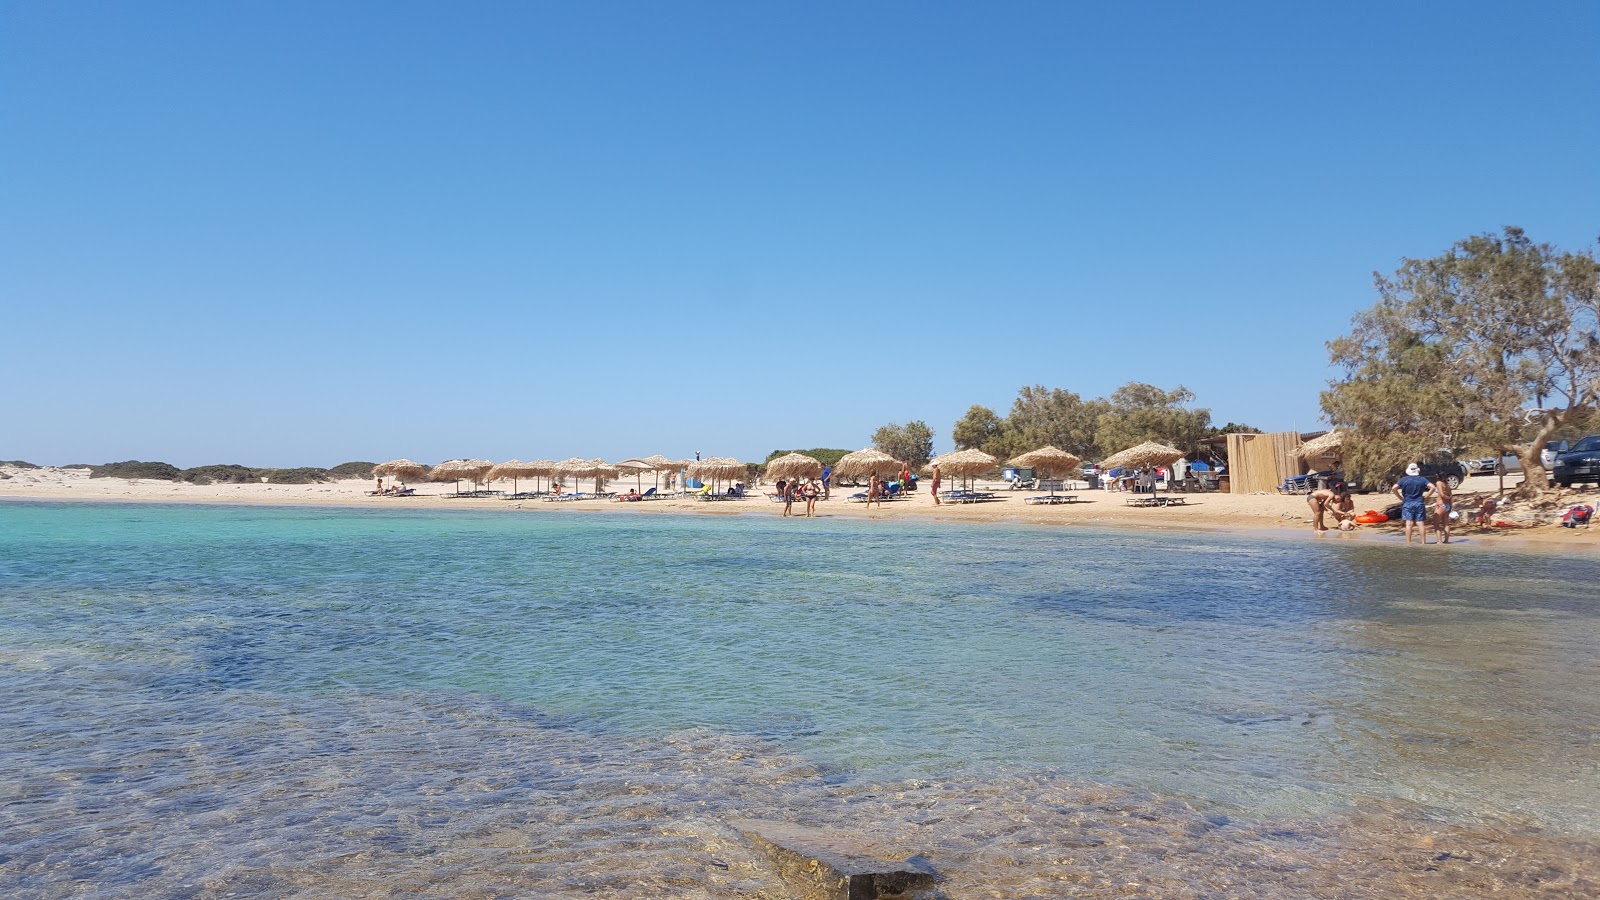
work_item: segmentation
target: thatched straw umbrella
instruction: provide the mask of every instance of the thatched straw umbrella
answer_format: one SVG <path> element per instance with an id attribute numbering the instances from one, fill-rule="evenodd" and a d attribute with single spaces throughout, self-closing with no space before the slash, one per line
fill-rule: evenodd
<path id="1" fill-rule="evenodd" d="M 1052 478 L 1070 475 L 1081 463 L 1081 458 L 1051 446 L 1046 446 L 1015 457 L 1009 461 L 1009 465 L 1034 469 L 1045 477 Z"/>
<path id="2" fill-rule="evenodd" d="M 1294 452 L 1300 457 L 1308 461 L 1315 457 L 1337 458 L 1342 447 L 1344 435 L 1341 431 L 1333 430 L 1300 445 Z"/>
<path id="3" fill-rule="evenodd" d="M 571 475 L 574 479 L 574 485 L 576 489 L 578 479 L 593 478 L 595 483 L 595 494 L 602 492 L 604 481 L 618 476 L 617 469 L 600 459 L 589 459 L 571 458 L 557 465 L 557 471 L 562 475 Z M 573 493 L 582 493 L 574 489 Z"/>
<path id="4" fill-rule="evenodd" d="M 1081 463 L 1081 458 L 1051 446 L 1045 446 L 1013 458 L 1009 462 L 1014 466 L 1033 469 L 1044 477 L 1053 479 L 1070 475 Z M 1051 496 L 1054 496 L 1052 488 Z"/>
<path id="5" fill-rule="evenodd" d="M 428 472 L 428 467 L 414 462 L 408 459 L 396 459 L 376 465 L 372 471 L 374 476 L 380 478 L 386 476 L 395 481 L 402 483 L 421 480 L 425 478 Z"/>
<path id="6" fill-rule="evenodd" d="M 544 471 L 538 464 L 512 460 L 497 464 L 491 468 L 485 477 L 486 482 L 510 478 L 513 482 L 513 494 L 519 493 L 517 489 L 519 479 L 523 477 L 535 477 Z"/>
<path id="7" fill-rule="evenodd" d="M 651 465 L 652 469 L 656 474 L 656 489 L 660 489 L 660 473 L 665 472 L 678 472 L 683 466 L 680 462 L 669 459 L 661 455 L 657 454 L 645 458 L 642 461 Z"/>
<path id="8" fill-rule="evenodd" d="M 451 481 L 456 482 L 456 492 L 459 493 L 459 481 L 464 478 L 471 479 L 475 487 L 493 467 L 493 463 L 487 460 L 475 459 L 458 459 L 444 462 L 433 468 L 427 477 L 436 482 Z"/>
<path id="9" fill-rule="evenodd" d="M 966 479 L 994 470 L 998 464 L 998 460 L 993 456 L 976 449 L 964 449 L 941 455 L 930 461 L 929 467 L 935 464 L 939 465 L 943 473 Z"/>
<path id="10" fill-rule="evenodd" d="M 874 448 L 866 448 L 844 455 L 834 467 L 834 475 L 841 477 L 853 479 L 874 474 L 894 476 L 904 467 L 902 462 L 883 452 Z"/>
<path id="11" fill-rule="evenodd" d="M 736 481 L 746 477 L 749 468 L 742 462 L 733 458 L 712 458 L 690 462 L 687 467 L 687 477 L 698 479 L 703 483 L 709 481 L 713 486 L 713 492 L 717 492 L 719 483 L 723 481 Z"/>
<path id="12" fill-rule="evenodd" d="M 581 458 L 573 457 L 554 464 L 550 473 L 553 483 L 558 483 L 569 476 L 573 478 L 575 488 L 577 479 L 586 476 L 588 461 Z"/>
<path id="13" fill-rule="evenodd" d="M 820 461 L 812 457 L 797 452 L 793 452 L 772 460 L 766 466 L 766 475 L 775 481 L 781 479 L 804 478 L 808 479 L 820 477 L 824 467 Z"/>
<path id="14" fill-rule="evenodd" d="M 1185 455 L 1183 451 L 1169 446 L 1150 441 L 1145 442 L 1112 455 L 1101 462 L 1102 471 L 1129 466 L 1139 467 L 1160 466 L 1169 466 Z"/>
<path id="15" fill-rule="evenodd" d="M 614 468 L 623 474 L 632 473 L 636 475 L 636 489 L 642 489 L 641 476 L 642 471 L 654 471 L 654 465 L 646 460 L 633 458 L 614 464 Z"/>

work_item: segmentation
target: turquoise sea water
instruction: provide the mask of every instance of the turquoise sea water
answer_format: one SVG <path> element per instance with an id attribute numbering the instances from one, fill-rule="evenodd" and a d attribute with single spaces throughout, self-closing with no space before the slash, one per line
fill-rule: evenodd
<path id="1" fill-rule="evenodd" d="M 1204 878 L 1242 871 L 1229 896 L 1284 887 L 1335 897 L 1392 876 L 1345 844 L 1411 842 L 1429 828 L 1557 857 L 1600 836 L 1600 634 L 1596 559 L 1303 538 L 738 516 L 0 503 L 0 766 L 0 892 L 10 896 L 435 893 L 445 895 L 783 896 L 726 823 L 751 814 L 833 826 L 902 856 L 919 852 L 947 873 L 950 896 L 1051 895 L 1113 849 L 1158 895 L 1205 894 Z M 1263 845 L 1285 869 L 1259 872 Z"/>

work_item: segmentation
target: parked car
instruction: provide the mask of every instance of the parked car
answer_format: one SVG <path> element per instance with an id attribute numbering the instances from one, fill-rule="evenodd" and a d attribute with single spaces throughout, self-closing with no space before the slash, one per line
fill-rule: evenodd
<path id="1" fill-rule="evenodd" d="M 1521 459 L 1515 453 L 1506 453 L 1499 457 L 1491 456 L 1466 461 L 1470 473 L 1476 475 L 1495 475 L 1521 473 L 1522 469 Z"/>
<path id="2" fill-rule="evenodd" d="M 1541 461 L 1547 472 L 1553 468 L 1556 456 L 1560 453 L 1567 452 L 1570 448 L 1569 442 L 1564 440 L 1549 441 L 1541 451 Z"/>
<path id="3" fill-rule="evenodd" d="M 1458 487 L 1468 476 L 1471 470 L 1467 464 L 1459 460 L 1446 458 L 1423 461 L 1419 463 L 1419 474 L 1433 481 L 1442 473 L 1448 486 L 1453 489 Z M 1388 474 L 1378 485 L 1378 490 L 1386 492 L 1390 490 L 1405 471 L 1405 466 L 1399 466 L 1392 470 Z"/>
<path id="4" fill-rule="evenodd" d="M 1591 481 L 1600 482 L 1600 435 L 1591 435 L 1580 440 L 1567 451 L 1557 453 L 1551 468 L 1552 477 L 1556 484 L 1566 488 L 1577 481 Z"/>

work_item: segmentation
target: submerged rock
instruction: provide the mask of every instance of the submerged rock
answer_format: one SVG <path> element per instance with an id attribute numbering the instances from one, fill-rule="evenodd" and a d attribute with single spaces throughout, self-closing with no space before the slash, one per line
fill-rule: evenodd
<path id="1" fill-rule="evenodd" d="M 909 900 L 930 895 L 935 886 L 935 872 L 919 859 L 888 861 L 864 852 L 853 844 L 848 835 L 839 832 L 770 821 L 740 820 L 730 824 L 770 859 L 786 881 L 793 886 L 808 900 Z"/>

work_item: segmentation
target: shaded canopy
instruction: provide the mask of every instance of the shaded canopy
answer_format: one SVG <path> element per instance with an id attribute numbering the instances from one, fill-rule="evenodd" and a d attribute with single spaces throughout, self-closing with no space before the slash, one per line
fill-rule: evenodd
<path id="1" fill-rule="evenodd" d="M 690 462 L 687 466 L 687 476 L 703 482 L 711 482 L 737 480 L 747 477 L 748 469 L 744 463 L 736 459 L 714 457 L 702 460 Z"/>
<path id="2" fill-rule="evenodd" d="M 1344 434 L 1336 429 L 1300 445 L 1295 451 L 1296 455 L 1307 460 L 1319 457 L 1334 455 L 1342 448 Z"/>
<path id="3" fill-rule="evenodd" d="M 475 482 L 484 480 L 484 476 L 492 469 L 494 464 L 488 460 L 474 459 L 458 459 L 444 462 L 434 467 L 429 473 L 429 478 L 434 481 L 452 481 L 464 479 L 470 479 Z"/>
<path id="4" fill-rule="evenodd" d="M 669 459 L 661 455 L 657 454 L 645 458 L 642 461 L 650 464 L 655 471 L 675 471 L 683 467 L 682 462 Z"/>
<path id="5" fill-rule="evenodd" d="M 628 473 L 634 473 L 646 471 L 654 471 L 656 468 L 655 464 L 647 460 L 633 458 L 613 464 L 619 472 Z"/>
<path id="6" fill-rule="evenodd" d="M 1148 441 L 1111 455 L 1100 463 L 1101 467 L 1106 470 L 1121 467 L 1132 466 L 1137 467 L 1170 465 L 1185 455 L 1181 450 L 1151 441 Z"/>
<path id="7" fill-rule="evenodd" d="M 766 466 L 766 474 L 770 479 L 811 478 L 819 478 L 824 467 L 820 461 L 812 457 L 797 452 L 793 452 L 772 460 Z"/>
<path id="8" fill-rule="evenodd" d="M 1045 446 L 1013 458 L 1009 461 L 1012 466 L 1035 469 L 1042 477 L 1053 478 L 1070 474 L 1081 464 L 1081 458 L 1052 446 Z"/>
<path id="9" fill-rule="evenodd" d="M 834 475 L 845 478 L 854 478 L 865 475 L 877 474 L 893 476 L 897 474 L 903 466 L 902 462 L 875 448 L 867 448 L 844 455 L 834 467 Z"/>
<path id="10" fill-rule="evenodd" d="M 428 471 L 428 467 L 407 459 L 396 459 L 376 465 L 372 470 L 374 476 L 386 476 L 403 481 L 414 481 L 423 479 Z"/>
<path id="11" fill-rule="evenodd" d="M 536 473 L 529 470 L 529 464 L 518 460 L 508 460 L 494 465 L 485 476 L 485 481 L 494 481 L 506 479 L 517 479 L 530 477 Z"/>
<path id="12" fill-rule="evenodd" d="M 958 477 L 965 477 L 977 475 L 992 471 L 997 467 L 998 461 L 995 457 L 976 449 L 963 449 L 940 455 L 929 462 L 929 467 L 938 464 L 943 474 Z"/>

